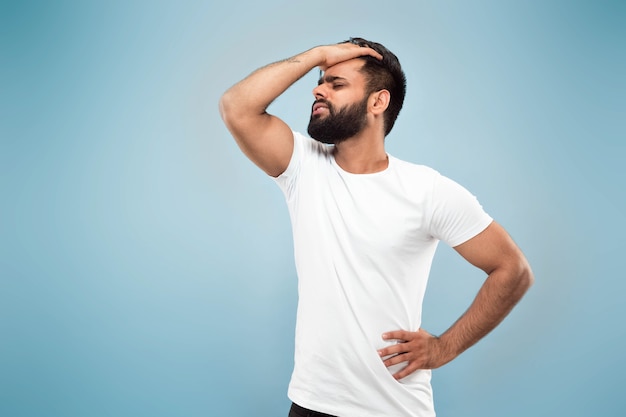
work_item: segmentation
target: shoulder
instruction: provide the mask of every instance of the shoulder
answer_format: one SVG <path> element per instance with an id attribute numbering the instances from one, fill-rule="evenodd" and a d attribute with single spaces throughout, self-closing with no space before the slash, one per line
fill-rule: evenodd
<path id="1" fill-rule="evenodd" d="M 454 180 L 442 174 L 437 170 L 431 167 L 402 160 L 389 155 L 390 161 L 393 161 L 393 163 L 400 176 L 409 178 L 413 181 L 419 181 L 423 186 L 428 187 L 435 193 L 444 195 L 451 192 L 460 192 L 467 191 L 464 187 Z"/>
<path id="2" fill-rule="evenodd" d="M 400 159 L 388 154 L 391 163 L 399 170 L 405 173 L 430 177 L 434 177 L 440 175 L 438 171 L 428 166 L 420 164 L 414 163 L 404 160 Z"/>
<path id="3" fill-rule="evenodd" d="M 390 164 L 397 176 L 399 181 L 408 182 L 413 186 L 419 185 L 421 189 L 433 191 L 432 190 L 435 184 L 441 176 L 441 175 L 438 171 L 431 167 L 402 160 L 391 155 L 389 155 Z"/>
<path id="4" fill-rule="evenodd" d="M 294 142 L 293 152 L 287 167 L 284 172 L 274 179 L 284 186 L 287 182 L 292 186 L 301 175 L 301 173 L 310 171 L 311 167 L 315 167 L 321 165 L 328 164 L 328 160 L 331 154 L 331 148 L 319 142 L 296 131 L 292 131 Z"/>
<path id="5" fill-rule="evenodd" d="M 309 154 L 325 155 L 329 155 L 333 148 L 313 139 L 297 131 L 293 131 L 294 141 L 295 145 L 304 155 Z"/>

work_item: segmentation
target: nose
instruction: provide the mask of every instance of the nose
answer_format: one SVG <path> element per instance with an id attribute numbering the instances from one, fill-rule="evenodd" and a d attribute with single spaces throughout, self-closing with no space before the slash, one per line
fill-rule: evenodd
<path id="1" fill-rule="evenodd" d="M 317 99 L 321 98 L 325 98 L 327 93 L 323 83 L 314 88 L 312 92 L 315 98 Z"/>

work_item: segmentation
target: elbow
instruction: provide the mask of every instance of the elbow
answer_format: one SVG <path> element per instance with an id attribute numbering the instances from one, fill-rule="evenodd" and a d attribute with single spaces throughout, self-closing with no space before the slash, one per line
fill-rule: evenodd
<path id="1" fill-rule="evenodd" d="M 224 123 L 230 132 L 234 135 L 239 134 L 243 129 L 247 129 L 250 125 L 255 123 L 254 114 L 246 100 L 246 99 L 236 92 L 232 92 L 232 89 L 225 92 L 221 97 L 218 104 L 220 115 Z"/>
<path id="2" fill-rule="evenodd" d="M 517 272 L 517 278 L 518 286 L 521 292 L 524 293 L 533 285 L 535 280 L 534 275 L 530 266 L 527 260 L 523 256 L 518 265 Z"/>
<path id="3" fill-rule="evenodd" d="M 220 98 L 218 105 L 219 110 L 221 118 L 225 122 L 228 127 L 229 121 L 233 119 L 232 114 L 235 106 L 234 105 L 233 100 L 231 96 L 230 91 L 226 91 Z"/>
<path id="4" fill-rule="evenodd" d="M 510 258 L 508 262 L 490 273 L 490 277 L 496 277 L 504 287 L 508 288 L 509 295 L 518 300 L 521 299 L 534 283 L 534 275 L 530 266 L 524 256 L 520 254 L 519 257 Z"/>

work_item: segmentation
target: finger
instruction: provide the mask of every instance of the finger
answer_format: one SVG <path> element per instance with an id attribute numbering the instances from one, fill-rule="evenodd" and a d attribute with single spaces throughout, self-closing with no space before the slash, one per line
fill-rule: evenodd
<path id="1" fill-rule="evenodd" d="M 405 342 L 409 340 L 411 340 L 411 336 L 410 332 L 403 330 L 397 330 L 395 331 L 394 331 L 383 333 L 382 338 L 384 340 L 398 340 L 401 342 Z"/>
<path id="2" fill-rule="evenodd" d="M 410 361 L 409 354 L 399 354 L 391 357 L 383 361 L 383 364 L 387 367 L 388 367 L 401 363 Z"/>
<path id="3" fill-rule="evenodd" d="M 361 46 L 354 49 L 358 54 L 358 56 L 363 56 L 368 55 L 373 57 L 379 60 L 383 60 L 383 56 L 375 50 L 369 47 L 363 46 Z"/>
<path id="4" fill-rule="evenodd" d="M 382 358 L 393 355 L 397 355 L 402 354 L 409 353 L 411 349 L 409 345 L 405 342 L 398 342 L 398 343 L 384 348 L 379 350 L 378 351 L 379 356 Z"/>
<path id="5" fill-rule="evenodd" d="M 370 48 L 362 48 L 364 49 L 369 53 L 367 54 L 379 60 L 383 60 L 383 56 L 381 54 L 374 50 Z"/>
<path id="6" fill-rule="evenodd" d="M 383 56 L 378 52 L 372 48 L 366 43 L 361 40 L 352 38 L 350 38 L 350 39 L 341 43 L 348 44 L 358 46 L 361 50 L 367 52 L 360 55 L 368 55 L 373 57 L 379 60 L 383 60 Z"/>
<path id="7" fill-rule="evenodd" d="M 394 344 L 394 345 L 383 348 L 379 350 L 378 351 L 379 356 L 384 357 L 397 354 L 404 353 L 406 352 L 406 349 L 400 344 Z"/>
<path id="8" fill-rule="evenodd" d="M 413 363 L 409 363 L 406 367 L 402 369 L 398 372 L 392 375 L 397 380 L 401 379 L 409 375 L 418 369 L 417 365 Z"/>

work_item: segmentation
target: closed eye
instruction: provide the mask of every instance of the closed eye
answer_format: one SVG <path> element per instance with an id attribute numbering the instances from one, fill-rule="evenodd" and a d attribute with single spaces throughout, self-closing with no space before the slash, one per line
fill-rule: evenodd
<path id="1" fill-rule="evenodd" d="M 325 75 L 327 76 L 320 77 L 318 80 L 318 86 L 323 84 L 324 83 L 328 83 L 332 85 L 332 88 L 339 88 L 343 87 L 348 84 L 347 80 L 345 78 L 336 76 L 331 76 Z"/>

